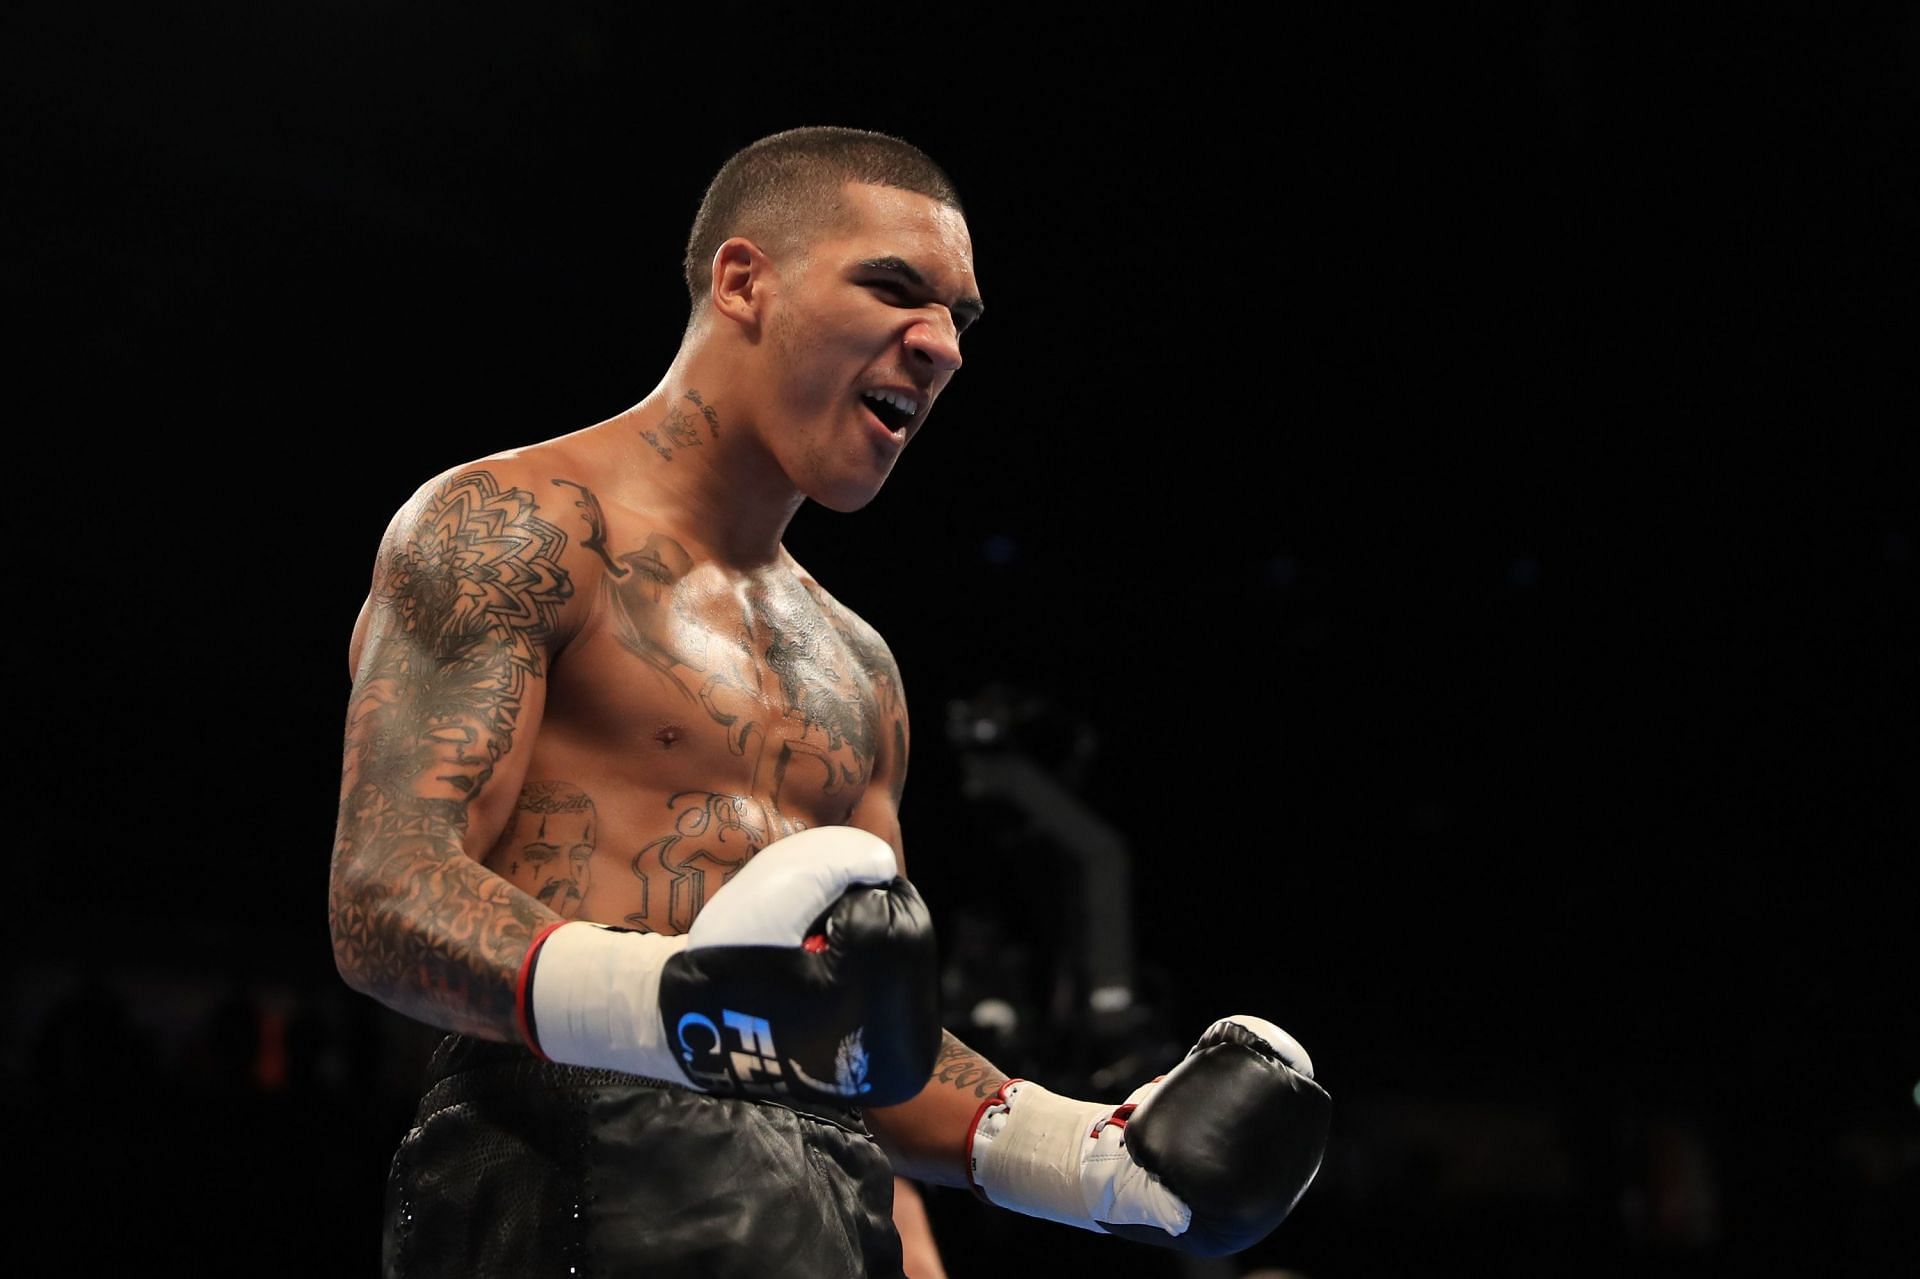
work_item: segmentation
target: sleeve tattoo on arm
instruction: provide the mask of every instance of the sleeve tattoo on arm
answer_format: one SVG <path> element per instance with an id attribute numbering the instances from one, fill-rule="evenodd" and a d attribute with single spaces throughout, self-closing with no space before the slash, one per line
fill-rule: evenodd
<path id="1" fill-rule="evenodd" d="M 359 972 L 372 992 L 485 1020 L 511 1005 L 511 989 L 481 979 L 482 972 L 512 967 L 541 919 L 533 903 L 455 853 L 467 831 L 469 806 L 510 748 L 528 679 L 544 676 L 545 649 L 572 586 L 559 561 L 567 540 L 558 528 L 536 516 L 531 492 L 501 488 L 490 473 L 477 469 L 460 475 L 421 499 L 407 517 L 407 535 L 383 548 L 374 585 L 375 633 L 355 679 L 348 710 L 342 800 L 334 860 L 353 867 L 331 898 L 334 943 L 343 971 Z M 480 964 L 462 957 L 477 948 Z"/>

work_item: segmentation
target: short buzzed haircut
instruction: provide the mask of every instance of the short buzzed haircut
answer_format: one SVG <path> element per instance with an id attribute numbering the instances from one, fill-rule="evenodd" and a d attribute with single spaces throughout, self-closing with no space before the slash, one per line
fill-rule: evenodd
<path id="1" fill-rule="evenodd" d="M 735 152 L 711 181 L 692 225 L 683 263 L 690 301 L 696 313 L 711 287 L 711 262 L 720 245 L 735 235 L 745 235 L 770 252 L 783 252 L 844 216 L 839 203 L 840 189 L 849 182 L 886 186 L 920 194 L 963 212 L 955 188 L 946 173 L 918 148 L 896 137 L 858 129 L 835 127 L 802 127 L 774 134 Z"/>

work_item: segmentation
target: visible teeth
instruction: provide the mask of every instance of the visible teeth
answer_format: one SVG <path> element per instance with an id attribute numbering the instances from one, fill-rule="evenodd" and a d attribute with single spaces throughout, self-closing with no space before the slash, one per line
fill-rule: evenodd
<path id="1" fill-rule="evenodd" d="M 863 393 L 866 397 L 889 404 L 911 416 L 917 414 L 918 406 L 916 402 L 903 396 L 883 391 L 868 390 Z"/>

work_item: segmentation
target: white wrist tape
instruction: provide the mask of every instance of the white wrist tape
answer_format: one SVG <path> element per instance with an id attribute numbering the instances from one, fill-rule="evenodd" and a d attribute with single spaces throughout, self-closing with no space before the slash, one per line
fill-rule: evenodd
<path id="1" fill-rule="evenodd" d="M 976 1185 L 991 1202 L 1024 1214 L 1100 1232 L 1083 1187 L 1082 1164 L 1094 1125 L 1114 1111 L 1111 1105 L 1063 1097 L 1023 1079 L 1006 1085 L 1007 1108 L 991 1110 L 980 1119 L 971 1153 L 972 1173 Z"/>
<path id="2" fill-rule="evenodd" d="M 682 1084 L 689 1082 L 673 1050 L 658 1007 L 661 972 L 668 958 L 687 946 L 687 937 L 612 930 L 580 920 L 560 926 L 547 935 L 539 950 L 530 995 L 538 1049 L 551 1060 L 574 1065 L 614 1069 Z"/>

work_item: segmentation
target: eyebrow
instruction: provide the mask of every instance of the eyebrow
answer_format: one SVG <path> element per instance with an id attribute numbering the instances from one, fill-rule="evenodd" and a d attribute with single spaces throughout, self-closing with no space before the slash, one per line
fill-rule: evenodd
<path id="1" fill-rule="evenodd" d="M 933 291 L 924 277 L 916 268 L 898 256 L 884 256 L 861 261 L 858 265 L 862 267 L 883 270 L 899 274 L 916 287 L 927 292 Z M 985 311 L 984 303 L 976 296 L 962 296 L 954 301 L 949 310 L 965 315 L 969 323 L 977 321 Z"/>

